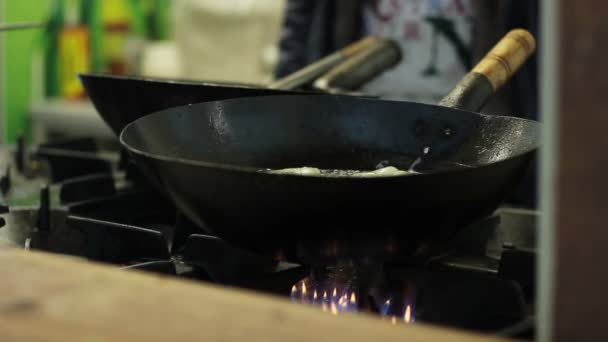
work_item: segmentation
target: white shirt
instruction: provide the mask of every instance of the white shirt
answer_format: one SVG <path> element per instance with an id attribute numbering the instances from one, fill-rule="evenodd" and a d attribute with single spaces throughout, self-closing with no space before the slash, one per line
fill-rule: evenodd
<path id="1" fill-rule="evenodd" d="M 392 38 L 400 44 L 403 52 L 403 59 L 401 63 L 365 85 L 361 90 L 388 98 L 428 103 L 436 103 L 453 88 L 456 83 L 468 72 L 464 56 L 458 53 L 457 47 L 459 43 L 466 49 L 463 50 L 470 54 L 474 24 L 473 0 L 374 0 L 364 7 L 365 34 Z"/>

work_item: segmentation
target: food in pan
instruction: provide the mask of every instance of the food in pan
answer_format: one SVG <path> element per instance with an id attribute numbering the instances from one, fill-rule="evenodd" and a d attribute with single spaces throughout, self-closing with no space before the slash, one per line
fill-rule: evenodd
<path id="1" fill-rule="evenodd" d="M 412 171 L 404 171 L 392 166 L 388 166 L 372 171 L 342 170 L 336 170 L 338 169 L 330 170 L 320 169 L 313 167 L 287 168 L 283 169 L 265 169 L 260 171 L 276 174 L 283 174 L 305 176 L 316 176 L 339 177 L 379 177 L 396 176 L 416 174 L 418 172 Z"/>
<path id="2" fill-rule="evenodd" d="M 311 167 L 302 167 L 298 168 L 288 168 L 275 170 L 271 169 L 261 170 L 269 173 L 278 174 L 287 174 L 305 176 L 320 176 L 321 174 L 321 170 L 317 168 Z"/>

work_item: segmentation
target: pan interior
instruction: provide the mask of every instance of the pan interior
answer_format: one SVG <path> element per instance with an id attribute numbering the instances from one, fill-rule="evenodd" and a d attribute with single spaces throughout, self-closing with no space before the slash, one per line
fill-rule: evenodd
<path id="1" fill-rule="evenodd" d="M 132 150 L 166 158 L 194 161 L 237 168 L 272 169 L 309 166 L 324 169 L 374 170 L 380 163 L 407 170 L 421 155 L 429 160 L 422 164 L 420 171 L 429 171 L 448 168 L 471 167 L 500 161 L 537 148 L 538 123 L 507 117 L 494 117 L 440 107 L 407 102 L 372 100 L 325 95 L 295 96 L 284 95 L 226 100 L 172 108 L 143 117 L 126 127 L 121 136 L 121 141 Z"/>

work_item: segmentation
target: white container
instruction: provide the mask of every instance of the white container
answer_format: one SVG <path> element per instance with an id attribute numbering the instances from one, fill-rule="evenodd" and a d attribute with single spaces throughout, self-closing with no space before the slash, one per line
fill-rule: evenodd
<path id="1" fill-rule="evenodd" d="M 281 29 L 285 0 L 176 0 L 173 19 L 174 35 L 180 58 L 181 78 L 264 84 L 272 80 L 272 73 L 277 60 L 277 45 Z"/>

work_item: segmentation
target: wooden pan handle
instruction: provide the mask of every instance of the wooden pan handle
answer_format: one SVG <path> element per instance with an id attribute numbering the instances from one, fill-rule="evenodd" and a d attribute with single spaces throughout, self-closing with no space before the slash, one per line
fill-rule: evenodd
<path id="1" fill-rule="evenodd" d="M 532 34 L 523 29 L 514 29 L 506 34 L 488 53 L 452 90 L 439 104 L 444 106 L 473 111 L 479 111 L 486 103 L 521 67 L 535 51 L 536 47 L 536 43 Z"/>
<path id="2" fill-rule="evenodd" d="M 497 44 L 493 48 L 473 69 L 472 72 L 481 74 L 487 77 L 493 87 L 495 92 L 502 87 L 519 69 L 534 52 L 536 48 L 536 43 L 534 38 L 528 31 L 521 29 L 516 29 L 511 31 Z"/>

